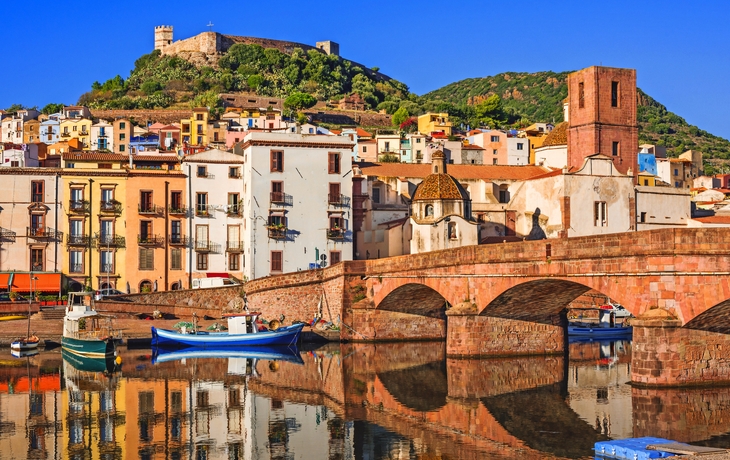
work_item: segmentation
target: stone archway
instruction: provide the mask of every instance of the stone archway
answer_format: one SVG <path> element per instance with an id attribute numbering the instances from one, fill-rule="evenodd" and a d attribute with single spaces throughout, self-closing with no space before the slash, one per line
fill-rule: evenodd
<path id="1" fill-rule="evenodd" d="M 450 306 L 449 302 L 437 291 L 432 288 L 422 284 L 414 283 L 408 283 L 396 288 L 387 295 L 376 307 L 377 309 L 395 312 L 405 313 L 441 319 L 445 319 L 445 312 Z"/>

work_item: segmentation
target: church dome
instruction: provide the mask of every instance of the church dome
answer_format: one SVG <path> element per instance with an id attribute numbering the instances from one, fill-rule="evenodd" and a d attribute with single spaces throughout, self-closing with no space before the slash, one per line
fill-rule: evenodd
<path id="1" fill-rule="evenodd" d="M 461 185 L 451 176 L 446 173 L 446 164 L 445 157 L 442 151 L 438 150 L 432 156 L 432 174 L 428 175 L 418 186 L 413 197 L 413 201 L 424 200 L 469 200 L 468 195 Z"/>

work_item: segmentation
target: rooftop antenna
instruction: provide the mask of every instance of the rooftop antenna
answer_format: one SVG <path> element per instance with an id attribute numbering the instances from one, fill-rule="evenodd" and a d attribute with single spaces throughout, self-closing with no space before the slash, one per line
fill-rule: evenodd
<path id="1" fill-rule="evenodd" d="M 209 27 L 209 31 L 212 31 L 212 28 L 214 25 L 210 20 L 209 23 L 205 26 Z"/>

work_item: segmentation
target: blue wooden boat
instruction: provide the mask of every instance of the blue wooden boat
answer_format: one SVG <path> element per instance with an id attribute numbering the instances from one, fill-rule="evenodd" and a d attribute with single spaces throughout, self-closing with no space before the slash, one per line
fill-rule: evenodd
<path id="1" fill-rule="evenodd" d="M 198 331 L 196 326 L 190 331 L 182 327 L 180 332 L 152 327 L 152 345 L 158 347 L 187 347 L 191 346 L 208 348 L 281 345 L 287 346 L 297 344 L 305 323 L 301 323 L 283 327 L 278 327 L 278 322 L 271 321 L 269 330 L 260 330 L 256 321 L 260 313 L 255 312 L 251 313 L 240 313 L 224 315 L 228 323 L 228 332 L 216 332 Z"/>
<path id="2" fill-rule="evenodd" d="M 589 326 L 585 325 L 572 325 L 568 324 L 568 337 L 585 337 L 600 338 L 604 340 L 609 338 L 624 339 L 632 335 L 632 326 L 602 327 L 598 325 Z"/>
<path id="3" fill-rule="evenodd" d="M 61 344 L 64 351 L 86 358 L 102 358 L 113 357 L 115 353 L 115 341 L 122 339 L 119 331 L 113 329 L 112 323 L 113 317 L 99 314 L 95 309 L 93 292 L 68 293 L 68 302 L 64 319 L 64 324 Z"/>
<path id="4" fill-rule="evenodd" d="M 299 364 L 304 363 L 295 344 L 291 346 L 274 346 L 228 347 L 215 348 L 209 347 L 190 347 L 179 349 L 154 348 L 152 360 L 153 364 L 185 359 L 204 358 L 236 358 L 291 362 Z"/>

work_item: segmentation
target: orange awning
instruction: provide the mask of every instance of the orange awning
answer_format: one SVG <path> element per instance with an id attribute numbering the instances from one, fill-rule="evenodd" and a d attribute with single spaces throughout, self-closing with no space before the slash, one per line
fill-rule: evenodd
<path id="1" fill-rule="evenodd" d="M 33 277 L 38 279 L 33 280 L 33 290 L 36 291 L 53 293 L 61 291 L 62 274 L 58 273 L 33 273 Z M 0 291 L 4 291 L 8 289 L 8 281 L 12 275 L 12 287 L 10 290 L 17 292 L 30 292 L 31 288 L 30 283 L 31 281 L 29 272 L 19 272 L 9 273 L 0 273 Z"/>

